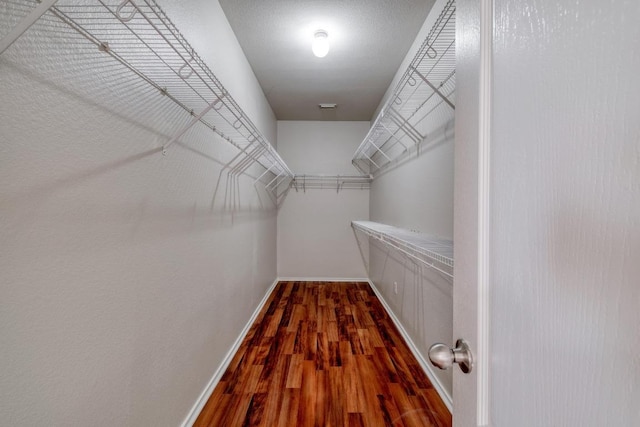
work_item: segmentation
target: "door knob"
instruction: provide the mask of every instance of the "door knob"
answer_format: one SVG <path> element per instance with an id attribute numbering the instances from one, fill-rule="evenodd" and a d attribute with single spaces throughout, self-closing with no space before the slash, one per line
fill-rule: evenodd
<path id="1" fill-rule="evenodd" d="M 473 367 L 473 359 L 472 354 L 468 345 L 463 339 L 458 339 L 456 343 L 456 347 L 452 349 L 446 345 L 441 343 L 434 344 L 430 347 L 428 352 L 431 363 L 435 366 L 443 370 L 449 369 L 454 363 L 458 364 L 463 373 L 470 373 Z"/>

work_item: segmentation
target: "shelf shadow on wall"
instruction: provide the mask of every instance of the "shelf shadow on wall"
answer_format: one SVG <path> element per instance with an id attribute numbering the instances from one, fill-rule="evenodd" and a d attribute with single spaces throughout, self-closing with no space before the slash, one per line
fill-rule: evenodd
<path id="1" fill-rule="evenodd" d="M 116 106 L 111 106 L 104 102 L 99 102 L 100 97 L 93 97 L 80 91 L 75 90 L 69 86 L 48 78 L 47 76 L 40 73 L 23 65 L 19 65 L 8 60 L 4 56 L 0 56 L 0 67 L 4 67 L 40 84 L 71 98 L 90 107 L 98 109 L 109 115 L 149 133 L 155 134 L 157 140 L 168 140 L 171 136 L 160 131 L 152 125 L 145 123 L 141 120 L 136 120 L 130 115 L 123 114 L 121 109 Z M 156 148 L 158 152 L 162 152 L 162 145 Z M 160 120 L 167 121 L 164 117 Z"/>
<path id="2" fill-rule="evenodd" d="M 91 179 L 124 167 L 153 155 L 162 155 L 162 143 L 169 140 L 170 136 L 159 129 L 156 120 L 163 122 L 173 122 L 179 119 L 175 116 L 184 116 L 183 121 L 189 118 L 185 113 L 170 106 L 161 109 L 159 116 L 150 123 L 145 123 L 149 117 L 143 115 L 139 121 L 134 117 L 122 113 L 122 109 L 115 105 L 111 105 L 107 102 L 101 102 L 102 98 L 91 95 L 81 90 L 75 90 L 69 84 L 65 84 L 49 79 L 47 73 L 42 74 L 23 65 L 19 65 L 12 62 L 3 55 L 0 59 L 0 66 L 45 87 L 50 88 L 52 92 L 57 92 L 77 103 L 102 112 L 113 120 L 129 124 L 147 134 L 153 135 L 151 139 L 156 147 L 99 165 L 95 167 L 53 180 L 20 194 L 5 198 L 5 203 L 18 203 L 22 201 L 47 196 L 52 192 L 67 186 Z M 215 135 L 211 135 L 206 126 L 200 125 L 201 130 L 205 133 L 202 138 L 190 138 L 187 134 L 181 140 L 177 141 L 175 145 L 209 161 L 223 167 L 222 173 L 230 164 L 192 146 L 185 141 L 189 139 L 196 139 L 200 142 L 210 138 L 216 143 L 223 144 Z M 219 214 L 226 214 L 232 211 L 234 220 L 239 213 L 245 210 L 250 213 L 256 209 L 246 207 L 239 203 L 226 203 L 217 212 L 214 205 L 217 185 L 209 212 Z M 271 210 L 276 208 L 265 201 L 268 197 L 263 194 L 257 186 L 253 186 L 257 196 L 261 210 Z M 240 193 L 239 177 L 235 176 L 236 187 L 227 186 L 227 193 L 224 198 L 232 201 L 231 192 L 240 201 Z M 257 179 L 256 174 L 249 170 L 243 170 L 244 175 L 253 180 Z M 51 119 L 52 127 L 55 122 L 55 116 Z M 50 112 L 54 116 L 58 113 Z"/>
<path id="3" fill-rule="evenodd" d="M 452 279 L 436 269 L 431 268 L 404 255 L 382 243 L 373 240 L 369 242 L 370 246 L 380 253 L 384 253 L 384 262 L 380 272 L 381 277 L 385 275 L 387 269 L 388 261 L 394 262 L 397 266 L 401 266 L 405 271 L 410 271 L 421 278 L 420 283 L 422 283 L 425 278 L 437 289 L 444 295 L 451 295 Z M 371 267 L 371 258 L 374 251 L 370 249 L 370 259 L 369 263 Z M 370 277 L 374 277 L 373 271 L 369 270 Z"/>
<path id="4" fill-rule="evenodd" d="M 245 177 L 253 180 L 253 188 L 261 209 L 266 210 L 277 210 L 281 205 L 290 189 L 290 181 L 285 182 L 286 187 L 282 192 L 279 201 L 277 195 L 280 187 L 276 185 L 275 196 L 264 188 L 258 185 L 261 181 L 262 174 L 256 173 L 255 175 L 249 172 L 250 169 L 263 168 L 261 165 L 255 165 L 250 162 L 250 158 L 244 152 L 239 152 L 228 162 L 223 167 L 219 173 L 218 177 L 211 201 L 211 209 L 213 212 L 221 187 L 221 183 L 224 177 L 225 187 L 222 203 L 222 211 L 227 212 L 237 212 L 243 210 L 240 178 Z M 265 204 L 265 199 L 268 199 L 269 204 Z"/>
<path id="5" fill-rule="evenodd" d="M 455 119 L 451 119 L 441 126 L 432 132 L 420 142 L 410 147 L 402 154 L 374 173 L 375 178 L 379 178 L 408 163 L 417 159 L 432 150 L 454 139 L 455 125 Z"/>

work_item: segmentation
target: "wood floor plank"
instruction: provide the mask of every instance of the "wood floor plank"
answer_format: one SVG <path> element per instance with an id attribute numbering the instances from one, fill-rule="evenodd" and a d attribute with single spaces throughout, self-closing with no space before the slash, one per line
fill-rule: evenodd
<path id="1" fill-rule="evenodd" d="M 355 357 L 357 364 L 360 381 L 362 385 L 362 396 L 363 400 L 361 403 L 362 408 L 361 412 L 365 425 L 377 425 L 384 419 L 384 415 L 380 408 L 377 396 L 382 393 L 383 385 L 377 382 L 372 360 L 370 356 L 361 355 Z"/>
<path id="2" fill-rule="evenodd" d="M 303 372 L 303 368 L 304 354 L 295 354 L 291 356 L 291 364 L 287 373 L 286 388 L 301 388 Z"/>
<path id="3" fill-rule="evenodd" d="M 309 426 L 311 427 L 315 426 L 317 387 L 317 372 L 315 369 L 315 361 L 303 360 L 303 379 L 301 389 L 301 400 L 298 415 L 298 421 L 297 426 L 305 427 Z"/>
<path id="4" fill-rule="evenodd" d="M 386 395 L 378 395 L 379 406 L 383 416 L 384 425 L 387 426 L 401 427 L 404 426 L 401 414 L 398 408 L 390 394 Z"/>
<path id="5" fill-rule="evenodd" d="M 358 391 L 359 385 L 357 381 L 357 369 L 355 363 L 354 356 L 351 350 L 351 344 L 347 341 L 340 341 L 340 350 L 342 361 L 342 367 L 345 389 L 345 407 L 347 412 L 352 413 L 360 412 L 359 404 Z"/>
<path id="6" fill-rule="evenodd" d="M 330 357 L 331 355 L 329 347 L 329 342 L 325 333 L 319 332 L 317 335 L 317 349 L 316 356 L 317 370 L 327 370 L 330 365 Z"/>
<path id="7" fill-rule="evenodd" d="M 294 389 L 286 389 L 282 392 L 283 396 L 281 408 L 278 417 L 277 422 L 277 427 L 289 427 L 294 425 L 294 420 L 297 420 L 299 410 L 300 394 L 300 388 Z M 276 424 L 269 425 L 263 424 L 266 427 L 270 427 Z"/>
<path id="8" fill-rule="evenodd" d="M 425 390 L 421 390 L 420 394 L 423 398 L 424 405 L 426 406 L 429 412 L 433 415 L 434 425 L 438 427 L 447 427 L 448 425 L 446 421 L 450 415 L 450 414 L 445 406 L 436 404 L 439 400 L 439 396 L 436 390 L 432 387 Z"/>
<path id="9" fill-rule="evenodd" d="M 362 414 L 358 413 L 349 413 L 348 424 L 349 427 L 366 427 L 362 418 Z"/>
<path id="10" fill-rule="evenodd" d="M 332 342 L 336 342 L 340 341 L 340 336 L 338 328 L 338 324 L 337 320 L 329 320 L 327 322 L 327 328 L 325 332 L 326 332 L 328 340 Z M 335 319 L 335 311 L 333 316 L 334 318 Z"/>
<path id="11" fill-rule="evenodd" d="M 369 285 L 365 282 L 354 283 L 338 282 L 333 283 L 288 281 L 277 285 L 196 421 L 195 426 L 251 427 L 255 426 L 284 427 L 311 426 L 337 427 L 350 426 L 412 426 L 451 427 L 451 415 L 406 345 Z"/>
<path id="12" fill-rule="evenodd" d="M 273 363 L 273 368 L 268 375 L 263 374 L 259 386 L 259 392 L 267 394 L 262 417 L 263 424 L 267 426 L 272 426 L 277 424 L 284 398 L 283 390 L 286 390 L 286 377 L 291 365 L 292 355 L 282 355 L 274 365 Z"/>
<path id="13" fill-rule="evenodd" d="M 315 426 L 327 426 L 327 416 L 330 410 L 330 405 L 331 397 L 329 393 L 329 377 L 327 372 L 322 370 L 316 370 L 316 381 L 315 404 L 316 407 L 315 412 Z"/>
<path id="14" fill-rule="evenodd" d="M 260 425 L 265 407 L 266 402 L 268 395 L 265 393 L 254 393 L 245 417 L 243 424 L 243 426 L 256 426 Z"/>
<path id="15" fill-rule="evenodd" d="M 329 388 L 328 392 L 331 397 L 328 418 L 328 425 L 335 426 L 343 426 L 348 420 L 346 419 L 347 415 L 346 407 L 344 404 L 345 398 L 345 388 L 343 380 L 343 372 L 342 367 L 330 367 L 328 371 L 329 377 Z"/>
<path id="16" fill-rule="evenodd" d="M 284 336 L 282 346 L 282 354 L 286 354 L 290 355 L 294 354 L 295 344 L 297 334 L 294 332 L 286 332 L 286 327 L 282 333 Z"/>
<path id="17" fill-rule="evenodd" d="M 200 425 L 219 426 L 221 419 L 229 410 L 229 406 L 231 403 L 233 395 L 229 393 L 224 393 L 225 385 L 221 381 L 215 389 L 209 399 L 210 402 L 216 402 L 216 405 L 205 405 L 198 417 L 196 422 Z"/>
<path id="18" fill-rule="evenodd" d="M 275 310 L 274 314 L 269 317 L 271 317 L 268 323 L 268 325 L 264 333 L 265 337 L 274 337 L 277 332 L 279 324 L 285 310 L 279 308 Z"/>

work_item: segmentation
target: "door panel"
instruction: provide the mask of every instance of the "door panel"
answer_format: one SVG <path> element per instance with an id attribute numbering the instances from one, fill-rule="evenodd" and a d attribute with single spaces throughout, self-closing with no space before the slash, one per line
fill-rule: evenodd
<path id="1" fill-rule="evenodd" d="M 492 420 L 495 426 L 567 426 L 640 425 L 640 357 L 640 251 L 640 85 L 637 77 L 640 70 L 640 34 L 637 23 L 640 16 L 640 2 L 578 2 L 495 0 L 491 161 L 491 297 Z"/>
<path id="2" fill-rule="evenodd" d="M 480 6 L 473 1 L 458 0 L 456 132 L 454 338 L 467 338 L 476 354 L 476 375 L 465 376 L 454 367 L 454 426 L 490 425 L 495 426 L 640 426 L 640 241 L 640 87 L 637 77 L 640 67 L 640 3 L 632 1 L 578 2 L 496 0 L 479 3 L 493 7 L 493 19 L 483 21 Z M 488 59 L 480 37 L 487 28 L 492 36 Z M 483 355 L 483 337 L 490 337 L 488 353 Z M 482 310 L 491 307 L 489 322 L 485 325 Z M 483 418 L 486 402 L 490 402 L 488 419 Z M 482 79 L 489 66 L 490 79 Z M 483 139 L 490 127 L 490 140 Z"/>

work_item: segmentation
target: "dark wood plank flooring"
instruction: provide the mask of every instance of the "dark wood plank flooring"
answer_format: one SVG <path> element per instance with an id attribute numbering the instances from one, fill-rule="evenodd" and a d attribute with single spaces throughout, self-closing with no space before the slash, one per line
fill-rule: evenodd
<path id="1" fill-rule="evenodd" d="M 195 423 L 196 426 L 407 426 L 451 426 L 451 415 L 406 345 L 368 283 L 280 282 L 275 289 Z"/>

